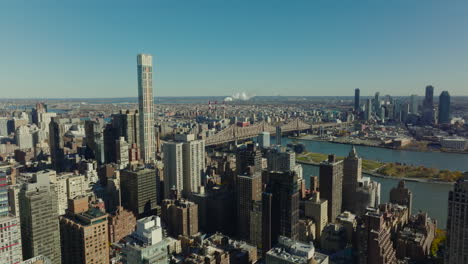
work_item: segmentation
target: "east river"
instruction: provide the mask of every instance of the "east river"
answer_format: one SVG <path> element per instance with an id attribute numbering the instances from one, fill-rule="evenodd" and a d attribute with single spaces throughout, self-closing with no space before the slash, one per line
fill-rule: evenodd
<path id="1" fill-rule="evenodd" d="M 365 159 L 376 160 L 386 162 L 396 162 L 414 165 L 420 165 L 433 168 L 468 171 L 468 155 L 451 153 L 437 152 L 424 152 L 404 151 L 373 147 L 361 146 L 355 146 L 359 156 Z M 445 229 L 447 217 L 448 192 L 452 189 L 452 185 L 448 184 L 444 184 L 417 182 L 406 182 L 407 187 L 413 192 L 413 214 L 421 210 L 429 213 L 429 215 L 437 220 L 439 228 Z M 346 156 L 349 152 L 351 146 L 346 144 L 342 144 L 323 141 L 297 140 L 297 143 L 305 144 L 307 151 L 328 154 L 335 154 L 339 156 Z M 397 185 L 399 179 L 388 179 L 373 177 L 371 178 L 381 184 L 381 203 L 388 202 L 390 189 Z M 319 166 L 302 164 L 304 170 L 303 174 L 309 186 L 309 176 L 319 176 Z M 293 141 L 283 136 L 282 143 L 284 145 Z M 274 142 L 274 136 L 271 141 Z"/>

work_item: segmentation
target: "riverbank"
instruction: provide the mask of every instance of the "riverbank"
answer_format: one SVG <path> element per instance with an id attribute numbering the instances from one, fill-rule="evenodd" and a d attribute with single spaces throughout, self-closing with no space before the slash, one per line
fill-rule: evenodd
<path id="1" fill-rule="evenodd" d="M 462 173 L 458 171 L 453 172 L 453 171 L 433 169 L 429 168 L 403 165 L 394 163 L 388 163 L 362 159 L 362 167 L 363 173 L 368 174 L 374 177 L 393 179 L 399 179 L 407 181 L 443 184 L 453 184 L 457 178 L 462 177 Z M 306 152 L 308 153 L 300 154 L 295 158 L 298 163 L 319 166 L 322 161 L 328 159 L 326 154 Z M 337 157 L 338 161 L 344 159 L 344 157 Z"/>
<path id="2" fill-rule="evenodd" d="M 303 136 L 288 136 L 289 139 L 294 140 L 314 141 L 321 142 L 326 142 L 338 144 L 359 146 L 372 147 L 393 150 L 397 150 L 417 152 L 424 152 L 428 153 L 432 152 L 437 153 L 443 153 L 464 154 L 468 154 L 468 151 L 463 151 L 444 149 L 433 149 L 425 148 L 427 149 L 404 148 L 397 148 L 378 144 L 374 142 L 372 143 L 365 143 L 364 141 L 358 142 L 345 142 L 336 140 L 326 139 L 322 139 L 317 137 L 313 137 L 310 135 L 305 135 Z"/>

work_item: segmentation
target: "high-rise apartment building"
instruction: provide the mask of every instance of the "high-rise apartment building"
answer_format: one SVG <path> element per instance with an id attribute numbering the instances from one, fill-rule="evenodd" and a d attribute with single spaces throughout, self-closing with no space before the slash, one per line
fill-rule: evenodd
<path id="1" fill-rule="evenodd" d="M 153 86 L 152 82 L 153 78 L 153 71 L 152 56 L 148 54 L 138 54 L 137 57 L 138 83 L 138 96 L 139 106 L 140 128 L 140 142 L 141 156 L 144 160 L 147 163 L 155 160 L 155 150 L 154 113 L 154 109 Z"/>
<path id="2" fill-rule="evenodd" d="M 62 123 L 67 122 L 62 119 L 56 118 L 54 117 L 49 124 L 49 140 L 50 152 L 52 160 L 53 165 L 56 171 L 60 172 L 64 170 L 64 157 L 65 159 L 63 135 L 66 131 L 66 127 Z"/>
<path id="3" fill-rule="evenodd" d="M 449 192 L 448 203 L 447 233 L 447 237 L 446 248 L 447 246 L 445 261 L 446 264 L 468 264 L 468 185 L 468 178 L 465 178 L 458 180 L 451 191 Z"/>
<path id="4" fill-rule="evenodd" d="M 354 110 L 355 112 L 359 112 L 360 110 L 360 89 L 358 88 L 355 89 L 354 100 Z"/>
<path id="5" fill-rule="evenodd" d="M 86 145 L 88 149 L 89 157 L 97 160 L 101 164 L 106 162 L 105 158 L 104 139 L 103 129 L 104 129 L 104 119 L 98 119 L 94 120 L 85 120 L 85 129 Z"/>
<path id="6" fill-rule="evenodd" d="M 251 210 L 255 201 L 261 201 L 262 185 L 262 176 L 260 172 L 254 172 L 252 173 L 247 173 L 242 175 L 238 175 L 236 180 L 237 188 L 237 226 L 238 228 L 237 233 L 239 237 L 244 240 L 250 239 L 250 232 L 251 222 L 250 224 L 251 216 Z"/>
<path id="7" fill-rule="evenodd" d="M 450 99 L 450 95 L 448 91 L 444 91 L 440 94 L 439 99 L 439 106 L 438 123 L 441 124 L 449 124 L 450 122 L 450 110 L 451 104 Z"/>
<path id="8" fill-rule="evenodd" d="M 372 99 L 368 98 L 370 99 L 367 99 L 365 107 L 365 113 L 364 111 L 365 117 L 364 115 L 365 120 L 370 120 L 372 117 Z"/>
<path id="9" fill-rule="evenodd" d="M 4 117 L 0 117 L 0 137 L 7 137 L 9 135 L 8 124 L 8 118 Z"/>
<path id="10" fill-rule="evenodd" d="M 50 186 L 50 180 L 46 174 L 36 174 L 33 178 L 33 183 L 24 184 L 19 194 L 20 219 L 21 225 L 21 232 L 23 251 L 23 257 L 26 259 L 34 257 L 39 255 L 43 255 L 49 259 L 54 264 L 61 264 L 60 235 L 59 222 L 57 210 L 57 197 L 53 187 Z"/>
<path id="11" fill-rule="evenodd" d="M 404 180 L 400 180 L 402 181 L 399 181 L 398 186 L 391 189 L 390 194 L 390 200 L 389 198 L 390 203 L 398 204 L 404 206 L 408 207 L 409 214 L 411 214 L 412 210 L 412 193 L 405 185 L 405 184 Z"/>
<path id="12" fill-rule="evenodd" d="M 266 148 L 270 146 L 270 133 L 265 131 L 266 132 L 262 132 L 258 135 L 257 140 L 260 146 L 261 147 Z"/>
<path id="13" fill-rule="evenodd" d="M 112 124 L 115 130 L 117 137 L 124 137 L 126 142 L 127 141 L 129 145 L 135 144 L 140 145 L 140 133 L 139 114 L 138 110 L 119 110 L 121 111 L 117 114 L 112 115 Z"/>
<path id="14" fill-rule="evenodd" d="M 391 238 L 391 227 L 385 220 L 385 213 L 380 211 L 377 209 L 372 209 L 363 216 L 363 221 L 357 227 L 356 251 L 357 263 L 364 264 L 393 264 L 397 263 L 396 254 Z"/>
<path id="15" fill-rule="evenodd" d="M 69 201 L 72 203 L 76 202 L 83 206 L 69 206 L 70 208 L 65 215 L 60 217 L 60 223 L 61 243 L 63 263 L 72 264 L 109 264 L 109 250 L 107 214 L 96 208 L 88 208 L 88 197 L 83 197 Z"/>
<path id="16" fill-rule="evenodd" d="M 354 195 L 356 191 L 358 183 L 362 177 L 362 159 L 358 157 L 355 149 L 354 145 L 348 155 L 344 160 L 343 167 L 343 186 L 342 209 L 345 210 L 351 211 L 356 201 L 354 201 L 355 196 Z"/>
<path id="17" fill-rule="evenodd" d="M 320 192 L 314 192 L 312 196 L 309 200 L 304 201 L 304 215 L 309 218 L 313 219 L 315 223 L 315 236 L 317 240 L 319 240 L 322 232 L 328 222 L 328 201 L 320 198 Z"/>
<path id="18" fill-rule="evenodd" d="M 10 264 L 22 262 L 22 245 L 21 240 L 20 221 L 19 217 L 10 215 L 0 216 L 0 263 Z"/>
<path id="19" fill-rule="evenodd" d="M 115 159 L 118 164 L 120 164 L 120 168 L 125 168 L 129 163 L 129 144 L 126 142 L 124 137 L 119 137 L 119 139 L 115 141 L 116 157 Z"/>
<path id="20" fill-rule="evenodd" d="M 192 140 L 183 143 L 182 149 L 183 153 L 183 191 L 186 197 L 193 192 L 198 192 L 201 185 L 202 175 L 204 174 L 205 166 L 205 140 Z"/>
<path id="21" fill-rule="evenodd" d="M 320 179 L 319 188 L 321 196 L 328 201 L 328 217 L 329 221 L 334 222 L 337 216 L 341 213 L 342 209 L 342 202 L 343 180 L 343 161 L 337 161 L 335 155 L 329 155 L 328 160 L 324 161 L 320 164 Z"/>
<path id="22" fill-rule="evenodd" d="M 6 171 L 0 171 L 0 217 L 9 215 L 9 204 L 8 191 L 9 187 L 8 178 Z"/>
<path id="23" fill-rule="evenodd" d="M 258 148 L 253 144 L 249 144 L 237 149 L 236 156 L 236 171 L 237 175 L 242 175 L 246 173 L 256 172 L 262 170 L 262 154 L 259 148 Z"/>
<path id="24" fill-rule="evenodd" d="M 127 210 L 120 206 L 118 206 L 116 210 L 110 214 L 108 219 L 109 231 L 109 242 L 114 243 L 118 242 L 128 235 L 132 233 L 135 229 L 136 223 L 136 217 L 131 211 Z"/>
<path id="25" fill-rule="evenodd" d="M 198 231 L 198 206 L 196 203 L 185 200 L 180 199 L 176 200 L 169 199 L 165 199 L 162 203 L 161 210 L 161 215 L 163 220 L 167 225 L 169 234 L 174 237 L 178 237 L 180 235 L 188 237 L 195 235 Z"/>
<path id="26" fill-rule="evenodd" d="M 130 170 L 129 169 L 121 171 L 120 181 L 121 183 L 121 189 L 122 203 L 123 207 L 133 212 L 138 217 L 152 215 L 157 207 L 156 178 L 156 172 L 154 169 L 150 169 L 142 168 L 144 169 Z"/>
<path id="27" fill-rule="evenodd" d="M 184 171 L 183 156 L 183 143 L 179 142 L 168 142 L 163 144 L 162 148 L 163 150 L 164 174 L 164 198 L 172 198 L 170 196 L 171 192 L 176 191 L 178 194 L 180 196 L 184 187 L 184 179 L 183 175 Z"/>

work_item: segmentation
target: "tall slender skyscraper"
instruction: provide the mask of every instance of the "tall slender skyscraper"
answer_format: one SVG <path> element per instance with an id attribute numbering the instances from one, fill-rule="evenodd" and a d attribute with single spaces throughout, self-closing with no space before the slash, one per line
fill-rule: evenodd
<path id="1" fill-rule="evenodd" d="M 439 108 L 438 123 L 441 124 L 445 124 L 450 123 L 450 96 L 448 92 L 449 91 L 444 91 L 440 94 L 439 99 Z"/>
<path id="2" fill-rule="evenodd" d="M 138 91 L 140 127 L 140 142 L 141 156 L 144 160 L 147 163 L 155 159 L 155 144 L 154 121 L 154 102 L 152 88 L 152 76 L 153 72 L 152 61 L 152 56 L 148 54 L 138 54 L 137 58 L 138 80 Z"/>
<path id="3" fill-rule="evenodd" d="M 355 89 L 354 104 L 354 108 L 355 112 L 358 112 L 360 109 L 360 89 L 358 88 Z"/>
<path id="4" fill-rule="evenodd" d="M 467 251 L 468 243 L 468 217 L 467 213 L 468 209 L 468 178 L 466 177 L 457 181 L 453 190 L 449 192 L 448 205 L 447 232 L 447 251 L 445 261 L 444 263 L 451 264 L 468 263 L 468 249 Z"/>

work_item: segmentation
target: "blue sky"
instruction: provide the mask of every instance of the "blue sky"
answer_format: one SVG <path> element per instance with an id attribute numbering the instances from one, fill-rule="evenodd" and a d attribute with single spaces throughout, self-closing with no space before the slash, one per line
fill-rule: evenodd
<path id="1" fill-rule="evenodd" d="M 363 96 L 375 93 L 398 95 L 423 94 L 425 85 L 434 84 L 436 95 L 446 89 L 453 95 L 468 95 L 468 1 L 396 0 L 310 0 L 306 1 L 292 0 L 231 0 L 91 1 L 17 1 L 0 1 L 0 97 L 124 97 L 137 95 L 136 76 L 136 54 L 141 52 L 153 54 L 155 67 L 154 92 L 155 96 L 210 95 L 227 95 L 243 91 L 258 95 L 352 95 L 354 88 L 359 87 Z"/>

